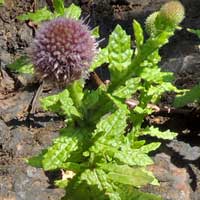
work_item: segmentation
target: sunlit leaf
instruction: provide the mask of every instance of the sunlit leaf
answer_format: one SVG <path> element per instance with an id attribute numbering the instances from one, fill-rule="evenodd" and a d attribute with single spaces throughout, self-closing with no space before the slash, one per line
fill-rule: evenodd
<path id="1" fill-rule="evenodd" d="M 37 10 L 33 13 L 30 12 L 26 14 L 23 14 L 17 17 L 17 19 L 21 20 L 22 21 L 30 20 L 34 22 L 35 23 L 40 23 L 40 22 L 49 20 L 53 18 L 53 14 L 45 7 L 44 8 Z"/>
<path id="2" fill-rule="evenodd" d="M 148 135 L 159 138 L 169 140 L 174 139 L 177 135 L 177 133 L 169 131 L 170 130 L 164 131 L 160 131 L 159 129 L 152 126 L 150 127 L 148 127 L 141 131 L 140 135 Z"/>
<path id="3" fill-rule="evenodd" d="M 65 12 L 64 7 L 64 0 L 53 0 L 53 4 L 55 11 L 61 15 L 64 15 L 64 10 Z"/>
<path id="4" fill-rule="evenodd" d="M 19 58 L 12 63 L 8 65 L 9 69 L 14 72 L 26 74 L 33 74 L 34 72 L 33 64 L 31 64 L 30 60 L 25 56 L 23 56 Z"/>

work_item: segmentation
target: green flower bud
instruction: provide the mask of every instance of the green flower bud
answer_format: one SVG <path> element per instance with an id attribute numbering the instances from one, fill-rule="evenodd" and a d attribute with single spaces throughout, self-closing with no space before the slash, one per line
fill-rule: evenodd
<path id="1" fill-rule="evenodd" d="M 155 35 L 157 31 L 157 29 L 155 25 L 155 22 L 157 17 L 159 13 L 160 12 L 155 12 L 151 14 L 147 17 L 147 18 L 145 22 L 145 29 L 149 36 L 150 35 Z"/>
<path id="2" fill-rule="evenodd" d="M 160 14 L 159 14 L 161 18 L 171 25 L 176 26 L 180 23 L 181 23 L 184 18 L 185 12 L 185 10 L 182 4 L 180 3 L 182 2 L 176 1 L 171 1 L 167 3 L 162 6 L 160 10 Z"/>

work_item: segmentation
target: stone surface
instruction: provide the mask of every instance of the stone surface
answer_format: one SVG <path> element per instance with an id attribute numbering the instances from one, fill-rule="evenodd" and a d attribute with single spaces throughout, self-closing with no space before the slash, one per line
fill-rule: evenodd
<path id="1" fill-rule="evenodd" d="M 199 53 L 195 53 L 188 55 L 180 57 L 177 57 L 171 58 L 162 64 L 162 68 L 165 70 L 171 71 L 177 73 L 185 73 L 183 72 L 192 73 L 200 73 L 200 51 Z"/>
<path id="2" fill-rule="evenodd" d="M 33 93 L 26 91 L 23 92 L 13 93 L 13 95 L 8 98 L 5 97 L 5 99 L 0 100 L 0 115 L 5 122 L 7 122 L 13 119 L 23 117 L 26 112 L 27 114 L 27 109 L 32 99 Z"/>
<path id="3" fill-rule="evenodd" d="M 160 182 L 160 186 L 147 186 L 144 191 L 152 192 L 158 194 L 159 194 L 166 200 L 191 200 L 192 193 L 189 182 L 189 177 L 185 168 L 179 168 L 172 164 L 170 160 L 170 156 L 167 155 L 163 153 L 159 154 L 157 154 L 154 159 L 155 163 L 155 164 L 149 167 L 149 170 L 153 172 L 153 173 L 159 181 Z"/>
<path id="4" fill-rule="evenodd" d="M 181 141 L 174 140 L 170 142 L 167 146 L 173 149 L 174 151 L 179 153 L 183 158 L 183 159 L 188 160 L 196 160 L 200 158 L 200 146 L 192 146 L 189 144 L 185 142 Z"/>
<path id="5" fill-rule="evenodd" d="M 50 121 L 42 122 L 47 126 L 43 127 L 29 128 L 25 126 L 20 125 L 15 127 L 10 130 L 3 121 L 0 121 L 0 187 L 0 199 L 6 199 L 27 200 L 48 200 L 59 200 L 64 194 L 64 190 L 58 189 L 50 189 L 51 185 L 50 186 L 49 180 L 42 169 L 39 169 L 29 166 L 25 163 L 25 159 L 38 154 L 43 149 L 51 144 L 53 139 L 58 136 L 58 132 L 61 127 L 63 127 L 63 122 L 57 122 L 52 119 Z M 36 122 L 39 119 L 35 118 Z M 39 115 L 42 117 L 42 114 Z"/>

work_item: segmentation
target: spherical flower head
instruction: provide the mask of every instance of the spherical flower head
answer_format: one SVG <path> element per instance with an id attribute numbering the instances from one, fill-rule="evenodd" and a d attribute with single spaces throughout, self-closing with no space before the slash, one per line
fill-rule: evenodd
<path id="1" fill-rule="evenodd" d="M 157 29 L 155 23 L 157 17 L 159 13 L 160 12 L 155 12 L 151 14 L 147 17 L 147 18 L 145 22 L 145 28 L 146 32 L 150 35 L 155 35 L 157 31 Z"/>
<path id="2" fill-rule="evenodd" d="M 168 22 L 172 24 L 177 25 L 182 22 L 183 18 L 184 20 L 185 10 L 182 4 L 180 3 L 182 2 L 176 1 L 171 1 L 167 3 L 162 6 L 160 10 L 160 17 L 161 17 Z"/>
<path id="3" fill-rule="evenodd" d="M 58 18 L 44 23 L 39 29 L 33 42 L 31 52 L 31 56 L 35 69 L 36 73 L 43 79 L 48 80 L 58 85 L 62 85 L 64 86 L 74 81 L 86 76 L 89 68 L 96 53 L 96 46 L 95 38 L 91 34 L 89 30 L 87 25 L 85 25 L 80 21 L 72 19 L 62 18 Z"/>

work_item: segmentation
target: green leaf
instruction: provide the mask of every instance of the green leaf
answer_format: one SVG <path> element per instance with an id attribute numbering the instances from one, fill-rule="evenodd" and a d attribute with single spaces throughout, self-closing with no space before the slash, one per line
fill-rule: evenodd
<path id="1" fill-rule="evenodd" d="M 84 95 L 83 104 L 86 109 L 90 109 L 98 103 L 102 97 L 103 90 L 102 92 L 101 86 L 99 87 L 95 90 L 85 90 L 84 93 L 85 93 Z"/>
<path id="2" fill-rule="evenodd" d="M 131 60 L 133 52 L 133 51 L 131 48 L 131 37 L 127 35 L 125 31 L 122 29 L 120 25 L 117 25 L 115 29 L 112 33 L 109 38 L 108 51 L 109 68 L 111 75 L 111 82 L 114 83 L 118 82 L 121 76 L 125 74 L 126 74 L 128 66 L 131 64 Z"/>
<path id="3" fill-rule="evenodd" d="M 68 200 L 88 199 L 108 200 L 111 199 L 116 200 L 120 200 L 118 193 L 113 189 L 115 189 L 114 184 L 113 184 L 109 181 L 105 172 L 101 169 L 91 169 L 93 170 L 86 169 L 74 182 L 74 184 L 68 186 L 66 190 L 67 194 L 66 195 Z"/>
<path id="4" fill-rule="evenodd" d="M 109 98 L 114 104 L 117 108 L 123 110 L 125 114 L 125 111 L 128 115 L 129 112 L 128 107 L 126 104 L 125 105 L 123 100 L 111 95 L 108 93 L 107 94 L 107 95 Z"/>
<path id="5" fill-rule="evenodd" d="M 89 70 L 91 72 L 93 71 L 98 67 L 105 63 L 106 63 L 110 62 L 108 60 L 108 49 L 106 48 L 102 48 L 104 49 L 99 48 L 99 52 L 93 62 Z"/>
<path id="6" fill-rule="evenodd" d="M 67 179 L 63 179 L 65 180 L 58 180 L 54 181 L 55 186 L 59 187 L 60 188 L 65 189 L 67 186 L 69 182 L 69 180 Z"/>
<path id="7" fill-rule="evenodd" d="M 161 72 L 161 69 L 159 68 L 143 67 L 145 68 L 142 68 L 140 75 L 140 77 L 146 81 L 150 82 L 151 83 L 155 83 L 159 84 L 165 82 L 165 81 L 169 81 L 173 80 L 173 74 L 170 72 Z"/>
<path id="8" fill-rule="evenodd" d="M 25 161 L 30 165 L 34 167 L 41 168 L 42 168 L 43 164 L 42 166 L 42 161 L 44 157 L 44 154 L 48 151 L 46 150 L 47 149 L 43 150 L 42 151 L 39 155 L 35 156 L 32 157 Z"/>
<path id="9" fill-rule="evenodd" d="M 70 162 L 66 162 L 62 164 L 61 167 L 61 168 L 65 170 L 69 170 L 77 173 L 81 171 L 82 169 L 81 165 L 78 163 Z"/>
<path id="10" fill-rule="evenodd" d="M 110 112 L 112 112 L 116 110 L 116 106 L 113 105 L 113 102 L 108 99 L 108 97 L 105 97 L 103 94 L 100 99 L 99 100 L 99 101 L 92 109 L 88 111 L 87 116 L 88 121 L 93 124 L 95 125 L 101 118 L 103 116 L 109 113 Z M 102 103 L 101 101 L 102 99 Z"/>
<path id="11" fill-rule="evenodd" d="M 181 107 L 187 105 L 189 103 L 196 102 L 200 102 L 200 84 L 199 84 L 195 86 L 191 89 L 192 90 L 186 92 L 185 94 L 180 96 L 176 96 L 174 103 L 174 106 L 177 107 Z"/>
<path id="12" fill-rule="evenodd" d="M 80 149 L 82 149 L 85 144 L 85 141 L 88 135 L 88 130 L 84 129 L 75 129 L 71 127 L 63 129 L 62 129 L 60 137 L 54 140 L 53 145 L 54 146 L 50 147 L 44 156 L 43 162 L 42 160 L 44 170 L 51 170 L 56 169 L 61 167 L 63 163 L 64 163 L 71 157 L 73 153 L 75 153 Z"/>
<path id="13" fill-rule="evenodd" d="M 161 144 L 160 142 L 153 142 L 151 143 L 140 147 L 139 150 L 140 151 L 143 153 L 148 153 L 155 150 L 159 148 Z"/>
<path id="14" fill-rule="evenodd" d="M 6 2 L 4 0 L 0 0 L 0 5 L 4 4 Z"/>
<path id="15" fill-rule="evenodd" d="M 53 5 L 56 12 L 63 16 L 64 14 L 64 0 L 53 0 Z"/>
<path id="16" fill-rule="evenodd" d="M 23 56 L 19 58 L 12 63 L 8 65 L 8 67 L 11 71 L 19 73 L 28 74 L 33 74 L 34 72 L 33 64 L 31 64 L 29 60 L 26 56 Z"/>
<path id="17" fill-rule="evenodd" d="M 141 78 L 137 77 L 136 78 L 132 78 L 128 80 L 125 82 L 125 86 L 121 86 L 114 91 L 113 94 L 113 95 L 117 97 L 122 98 L 128 99 L 132 97 L 132 96 L 136 91 L 140 89 L 141 83 Z"/>
<path id="18" fill-rule="evenodd" d="M 126 145 L 121 145 L 121 147 L 120 151 L 119 151 L 114 154 L 114 158 L 125 164 L 127 164 L 133 166 L 145 166 L 153 164 L 153 160 L 144 152 L 141 151 L 143 150 L 137 149 L 133 149 Z"/>
<path id="19" fill-rule="evenodd" d="M 80 18 L 81 14 L 81 8 L 72 3 L 69 7 L 64 9 L 64 15 L 66 18 L 70 18 L 78 20 Z"/>
<path id="20" fill-rule="evenodd" d="M 101 118 L 101 119 L 97 125 L 96 124 L 96 129 L 93 133 L 93 138 L 94 142 L 93 146 L 90 147 L 90 152 L 94 152 L 100 156 L 104 157 L 105 156 L 112 156 L 114 153 L 118 152 L 118 147 L 119 149 L 123 141 L 124 136 L 123 135 L 125 131 L 126 126 L 127 126 L 126 122 L 127 118 L 127 114 L 126 110 L 123 110 L 119 109 L 112 114 L 108 114 Z"/>
<path id="21" fill-rule="evenodd" d="M 76 107 L 81 107 L 82 105 L 82 100 L 84 96 L 83 90 L 84 84 L 83 80 L 76 80 L 78 81 L 74 81 L 68 88 L 69 94 L 70 92 L 70 97 L 71 97 Z"/>
<path id="22" fill-rule="evenodd" d="M 98 133 L 103 132 L 105 137 L 107 134 L 108 136 L 112 136 L 114 135 L 119 136 L 124 134 L 125 128 L 126 126 L 127 112 L 128 111 L 124 110 L 119 109 L 112 114 L 108 114 L 102 117 L 98 124 L 96 125 L 96 129 L 94 133 L 95 136 Z"/>
<path id="23" fill-rule="evenodd" d="M 92 34 L 95 38 L 99 38 L 100 37 L 99 32 L 99 26 L 97 26 L 91 30 Z"/>
<path id="24" fill-rule="evenodd" d="M 103 169 L 108 172 L 107 177 L 108 175 L 108 178 L 117 183 L 128 185 L 131 185 L 137 187 L 145 185 L 152 182 L 153 180 L 152 176 L 149 175 L 144 168 L 138 167 L 130 167 L 127 165 L 120 165 L 109 163 L 105 163 L 107 164 L 99 164 L 102 170 Z"/>
<path id="25" fill-rule="evenodd" d="M 168 43 L 168 41 L 169 37 L 173 35 L 175 33 L 173 32 L 164 31 L 156 37 L 150 37 L 142 47 L 141 50 L 141 55 L 139 56 L 143 56 L 141 57 L 146 58 L 154 52 L 160 48 L 167 43 Z"/>
<path id="26" fill-rule="evenodd" d="M 141 47 L 140 52 L 136 55 L 132 61 L 131 65 L 128 68 L 127 76 L 129 77 L 133 76 L 132 75 L 134 71 L 137 75 L 139 75 L 141 70 L 139 66 L 146 60 L 148 60 L 149 56 L 153 54 L 154 52 L 158 53 L 156 51 L 168 42 L 169 37 L 173 35 L 174 33 L 175 32 L 171 32 L 163 31 L 163 32 L 159 34 L 155 37 L 152 38 L 152 37 L 147 40 Z M 156 58 L 156 62 L 157 64 L 157 60 Z"/>
<path id="27" fill-rule="evenodd" d="M 133 24 L 134 32 L 136 45 L 137 49 L 137 51 L 139 51 L 141 46 L 143 45 L 144 40 L 143 31 L 141 25 L 135 20 L 134 19 Z"/>
<path id="28" fill-rule="evenodd" d="M 177 133 L 169 131 L 170 130 L 164 131 L 161 132 L 159 129 L 152 126 L 150 127 L 148 127 L 141 131 L 140 135 L 149 135 L 153 137 L 162 138 L 160 139 L 170 140 L 174 139 L 177 135 Z"/>
<path id="29" fill-rule="evenodd" d="M 200 29 L 195 29 L 197 30 L 188 28 L 187 30 L 192 33 L 196 34 L 199 39 L 200 39 Z"/>
<path id="30" fill-rule="evenodd" d="M 75 108 L 74 103 L 73 101 L 69 95 L 69 92 L 66 88 L 64 91 L 58 94 L 49 96 L 41 99 L 41 104 L 44 110 L 49 110 L 49 111 L 57 113 L 61 115 L 64 115 L 69 118 L 69 120 L 73 118 L 74 116 L 79 117 L 81 117 L 81 115 L 78 111 L 76 107 Z"/>
<path id="31" fill-rule="evenodd" d="M 140 115 L 140 114 L 144 115 L 148 115 L 152 113 L 152 110 L 151 109 L 147 107 L 143 108 L 139 106 L 136 106 L 134 109 L 134 111 L 135 113 Z"/>
<path id="32" fill-rule="evenodd" d="M 159 196 L 153 194 L 142 192 L 135 188 L 135 187 L 122 184 L 118 186 L 118 190 L 117 190 L 120 195 L 120 200 L 161 200 L 163 199 Z"/>
<path id="33" fill-rule="evenodd" d="M 160 98 L 163 93 L 166 92 L 174 91 L 175 92 L 179 92 L 181 91 L 177 89 L 172 83 L 168 82 L 163 82 L 159 85 L 155 86 L 151 86 L 148 91 L 147 94 L 148 96 L 152 96 L 151 102 L 154 103 L 156 102 L 158 98 Z"/>
<path id="34" fill-rule="evenodd" d="M 35 23 L 40 23 L 40 22 L 49 20 L 53 18 L 53 14 L 45 7 L 39 10 L 37 10 L 33 13 L 30 13 L 29 11 L 29 13 L 18 16 L 17 19 L 21 20 L 22 21 L 30 20 L 34 22 Z"/>

